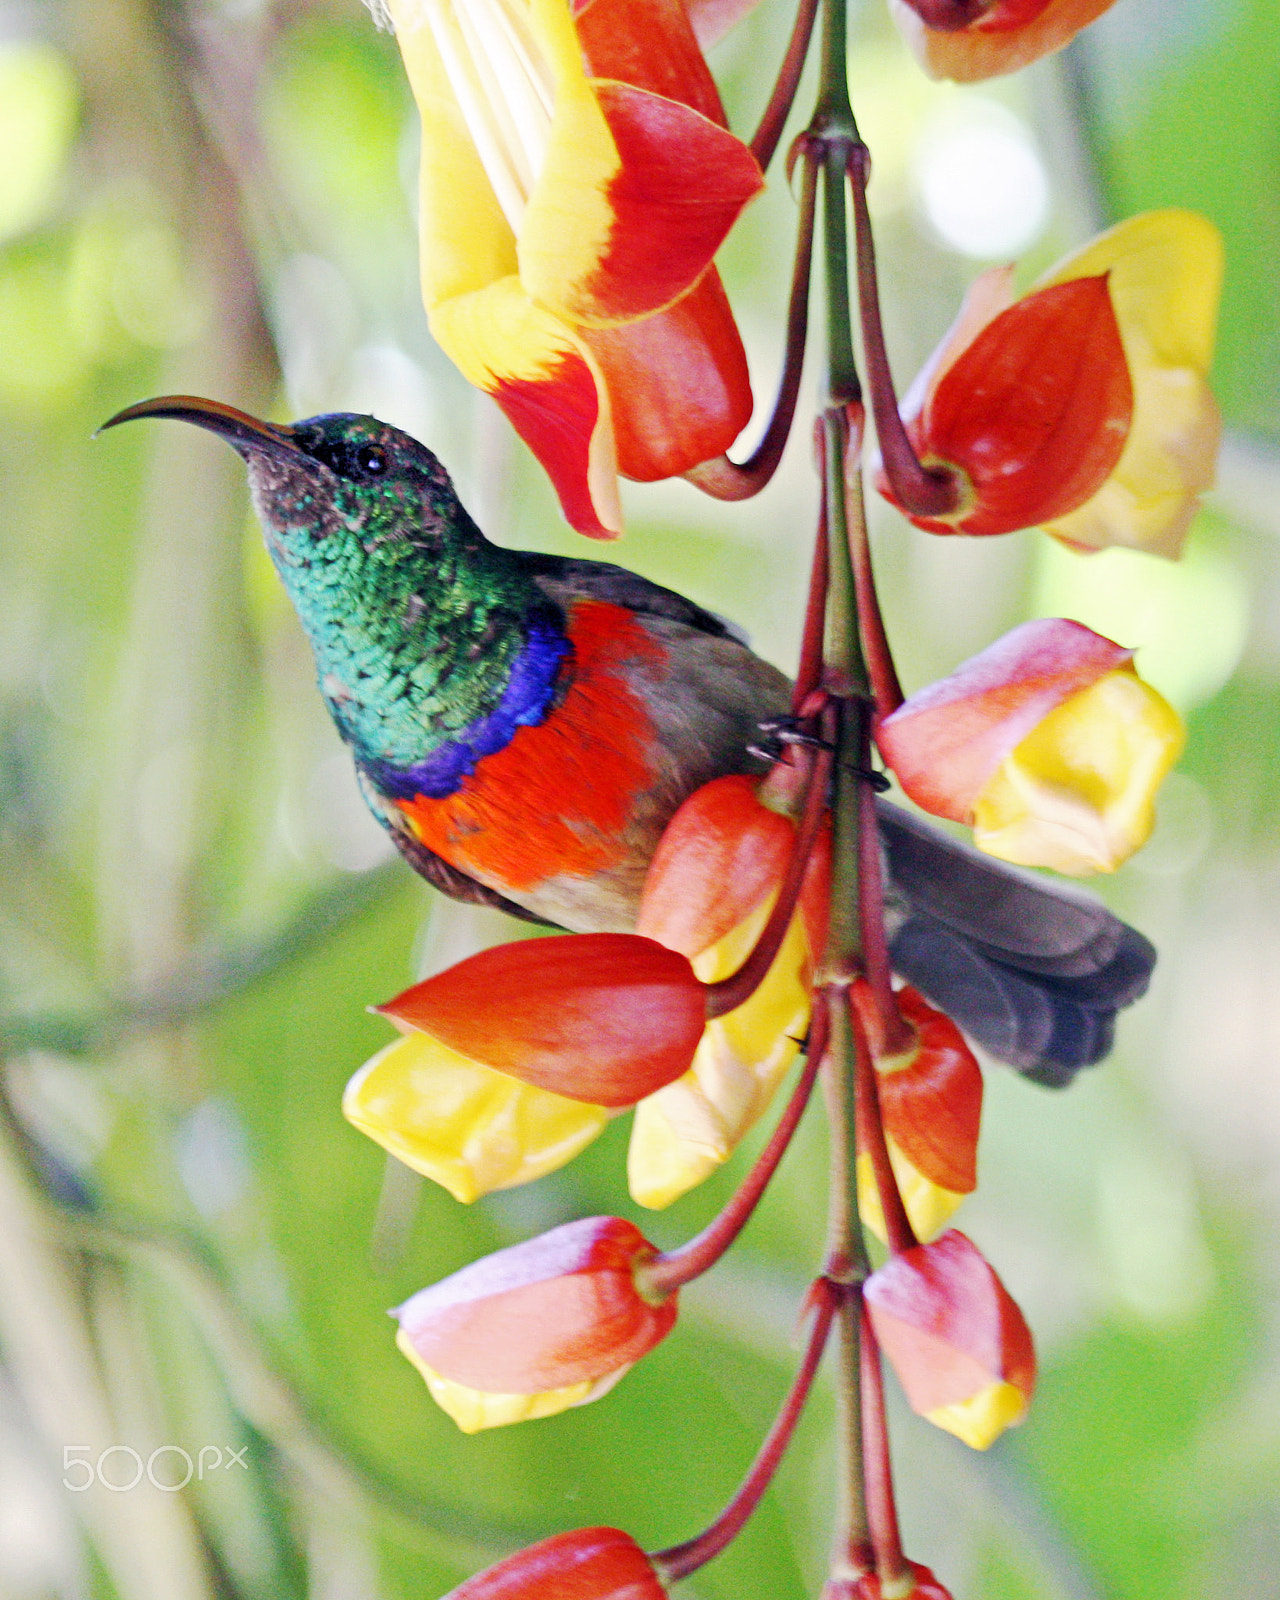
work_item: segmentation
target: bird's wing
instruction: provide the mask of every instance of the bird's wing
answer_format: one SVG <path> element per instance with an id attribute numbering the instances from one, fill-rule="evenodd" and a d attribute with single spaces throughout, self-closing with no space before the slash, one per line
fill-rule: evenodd
<path id="1" fill-rule="evenodd" d="M 992 860 L 884 801 L 877 802 L 888 880 L 890 956 L 895 969 L 990 1053 L 1039 1083 L 1056 1087 L 1068 1084 L 1080 1068 L 1100 1061 L 1111 1049 L 1116 1013 L 1144 993 L 1157 955 L 1151 943 L 1094 899 L 1073 888 Z"/>
<path id="2" fill-rule="evenodd" d="M 616 565 L 584 559 L 562 557 L 546 554 L 524 553 L 526 569 L 554 599 L 562 601 L 567 597 L 607 600 L 645 616 L 662 617 L 709 635 L 733 639 L 745 646 L 747 642 L 741 630 L 732 623 L 675 592 Z"/>
<path id="3" fill-rule="evenodd" d="M 525 921 L 544 926 L 556 926 L 544 918 L 508 899 L 451 864 L 421 843 L 413 833 L 401 811 L 382 795 L 357 765 L 357 775 L 361 790 L 371 810 L 386 829 L 399 852 L 417 873 L 443 894 L 463 902 L 488 906 Z"/>

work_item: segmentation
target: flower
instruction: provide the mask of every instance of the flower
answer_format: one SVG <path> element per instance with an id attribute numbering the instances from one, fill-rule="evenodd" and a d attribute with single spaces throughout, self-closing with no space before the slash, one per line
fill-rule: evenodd
<path id="1" fill-rule="evenodd" d="M 552 1595 L 568 1600 L 664 1600 L 667 1593 L 649 1559 L 631 1537 L 613 1528 L 597 1527 L 562 1533 L 521 1551 L 465 1581 L 444 1600 L 548 1600 Z"/>
<path id="2" fill-rule="evenodd" d="M 408 989 L 376 1010 L 438 1045 L 534 1087 L 596 1106 L 629 1106 L 686 1071 L 705 1025 L 705 994 L 687 959 L 652 940 L 634 935 L 604 933 L 519 941 L 482 951 Z"/>
<path id="3" fill-rule="evenodd" d="M 399 1321 L 397 1344 L 424 1376 L 433 1397 L 465 1432 L 553 1414 L 597 1398 L 670 1331 L 678 1314 L 675 1296 L 652 1304 L 637 1289 L 634 1267 L 657 1252 L 632 1224 L 615 1217 L 592 1217 L 565 1224 L 531 1240 L 486 1256 L 413 1296 L 393 1313 Z"/>
<path id="4" fill-rule="evenodd" d="M 865 1281 L 864 1297 L 876 1338 L 897 1374 L 912 1409 L 976 1449 L 986 1449 L 1005 1428 L 1021 1421 L 1035 1386 L 1036 1366 L 1031 1336 L 1021 1312 L 981 1253 L 964 1235 L 952 1229 L 938 1239 L 895 1255 Z"/>
<path id="5" fill-rule="evenodd" d="M 1006 293 L 1010 269 L 992 269 L 974 287 L 934 366 L 903 408 L 910 440 L 925 466 L 945 464 L 963 475 L 959 509 L 945 516 L 910 516 L 915 524 L 933 532 L 984 535 L 1008 533 L 1074 510 L 1100 488 L 1120 457 L 1132 416 L 1132 388 L 1105 274 L 1081 278 L 1032 293 L 973 328 Z M 881 468 L 876 484 L 891 501 L 893 494 Z"/>
<path id="6" fill-rule="evenodd" d="M 948 464 L 962 475 L 962 505 L 947 518 L 912 516 L 917 525 L 938 533 L 995 534 L 1036 525 L 1080 549 L 1120 544 L 1176 556 L 1203 489 L 1211 485 L 1220 430 L 1217 410 L 1207 384 L 1222 271 L 1221 239 L 1210 223 L 1190 211 L 1148 212 L 1120 224 L 1062 262 L 1018 301 L 1011 301 L 1011 268 L 993 268 L 974 283 L 959 316 L 902 404 L 909 437 L 926 465 Z M 895 498 L 881 468 L 876 484 L 889 499 Z"/>
<path id="7" fill-rule="evenodd" d="M 486 1193 L 536 1179 L 566 1163 L 602 1131 L 610 1115 L 605 1108 L 539 1089 L 454 1051 L 423 1033 L 412 1031 L 383 1048 L 352 1077 L 343 1097 L 343 1112 L 350 1122 L 406 1165 L 445 1187 L 459 1202 L 469 1203 Z"/>
<path id="8" fill-rule="evenodd" d="M 954 1022 L 907 986 L 897 991 L 897 1003 L 916 1036 L 911 1048 L 897 1055 L 872 1050 L 881 1118 L 888 1154 L 909 1221 L 918 1239 L 936 1237 L 962 1200 L 976 1187 L 976 1150 L 980 1124 L 983 1084 L 980 1067 Z M 871 1157 L 860 1148 L 857 1160 L 859 1207 L 864 1222 L 882 1238 L 887 1237 Z M 866 1009 L 869 995 L 860 984 L 852 991 L 861 1011 Z"/>
<path id="9" fill-rule="evenodd" d="M 906 1561 L 907 1572 L 886 1589 L 879 1575 L 873 1572 L 866 1572 L 855 1578 L 834 1579 L 829 1581 L 822 1591 L 821 1600 L 952 1600 L 951 1594 L 934 1576 L 931 1570 L 913 1561 Z M 908 1578 L 911 1586 L 906 1588 Z"/>
<path id="10" fill-rule="evenodd" d="M 927 811 L 973 825 L 975 845 L 992 855 L 1023 865 L 1045 866 L 1076 876 L 1114 869 L 1147 840 L 1154 822 L 1154 793 L 1181 750 L 1184 729 L 1175 711 L 1132 669 L 1132 652 L 1068 619 L 1044 619 L 1019 626 L 948 676 L 909 697 L 876 731 L 879 748 L 907 794 Z"/>
<path id="11" fill-rule="evenodd" d="M 723 1163 L 766 1109 L 797 1053 L 808 1026 L 812 935 L 798 914 L 763 982 L 743 1005 L 708 1022 L 688 1072 L 637 1105 L 628 1158 L 628 1178 L 633 1199 L 650 1208 L 665 1207 Z M 638 929 L 690 958 L 698 978 L 710 984 L 736 971 L 755 944 L 772 909 L 795 840 L 795 827 L 789 819 L 760 801 L 758 780 L 730 775 L 703 786 L 682 805 L 665 831 L 645 881 Z M 826 851 L 820 845 L 810 877 L 817 877 Z M 812 901 L 819 889 L 812 885 L 805 899 Z"/>
<path id="12" fill-rule="evenodd" d="M 743 349 L 711 259 L 735 219 L 763 182 L 753 155 L 726 130 L 720 101 L 682 7 L 671 0 L 596 0 L 575 11 L 566 0 L 387 0 L 422 121 L 421 271 L 424 300 L 434 335 L 467 378 L 493 396 L 554 480 L 566 518 L 583 533 L 612 538 L 622 528 L 614 473 L 647 479 L 676 474 L 724 451 L 751 415 L 751 398 Z"/>
<path id="13" fill-rule="evenodd" d="M 929 76 L 970 82 L 1014 71 L 1062 47 L 1112 5 L 1115 0 L 987 0 L 987 4 L 948 0 L 890 0 L 890 8 L 900 29 Z M 944 20 L 948 13 L 973 14 L 959 26 Z"/>

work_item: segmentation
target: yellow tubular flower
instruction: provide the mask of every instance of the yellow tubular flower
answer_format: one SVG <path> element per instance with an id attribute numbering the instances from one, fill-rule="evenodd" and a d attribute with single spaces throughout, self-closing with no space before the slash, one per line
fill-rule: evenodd
<path id="1" fill-rule="evenodd" d="M 679 473 L 725 450 L 751 415 L 747 361 L 711 260 L 739 212 L 763 185 L 758 163 L 724 125 L 721 104 L 682 7 L 667 0 L 593 0 L 572 10 L 567 0 L 386 0 L 422 122 L 420 213 L 422 292 L 433 334 L 466 378 L 493 396 L 551 476 L 568 521 L 585 534 L 613 538 L 621 529 L 615 473 L 646 479 Z"/>

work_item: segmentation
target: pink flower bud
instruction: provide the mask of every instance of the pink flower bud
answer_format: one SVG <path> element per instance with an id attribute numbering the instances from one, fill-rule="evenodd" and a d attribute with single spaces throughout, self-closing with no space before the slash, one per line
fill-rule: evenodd
<path id="1" fill-rule="evenodd" d="M 656 1305 L 641 1297 L 634 1275 L 635 1266 L 656 1252 L 631 1223 L 613 1217 L 594 1217 L 571 1222 L 528 1241 L 486 1256 L 415 1295 L 396 1310 L 402 1344 L 418 1363 L 452 1383 L 491 1394 L 535 1394 L 594 1381 L 628 1367 L 658 1343 L 674 1325 L 677 1309 L 674 1296 Z"/>
<path id="2" fill-rule="evenodd" d="M 1021 1420 L 1035 1385 L 1036 1365 L 1031 1336 L 1021 1312 L 981 1253 L 964 1235 L 952 1229 L 936 1240 L 895 1255 L 865 1281 L 864 1295 L 876 1337 L 898 1376 L 912 1409 L 975 1448 L 986 1448 L 1005 1428 Z"/>

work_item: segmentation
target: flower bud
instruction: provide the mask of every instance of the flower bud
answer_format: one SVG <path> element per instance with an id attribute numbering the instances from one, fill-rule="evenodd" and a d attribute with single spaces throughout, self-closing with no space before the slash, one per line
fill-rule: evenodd
<path id="1" fill-rule="evenodd" d="M 1146 841 L 1154 823 L 1154 793 L 1182 747 L 1181 721 L 1161 696 L 1138 678 L 1131 665 L 1132 652 L 1067 619 L 1045 619 L 1020 626 L 943 679 L 912 696 L 880 724 L 876 741 L 907 794 L 926 810 L 975 826 L 975 843 L 989 853 L 1023 865 L 1047 866 L 1073 876 L 1113 870 Z"/>
<path id="2" fill-rule="evenodd" d="M 397 1344 L 422 1373 L 434 1397 L 465 1431 L 552 1413 L 597 1397 L 670 1331 L 678 1312 L 674 1296 L 654 1305 L 639 1293 L 634 1269 L 656 1251 L 631 1224 L 619 1218 L 595 1217 L 571 1222 L 529 1241 L 489 1255 L 416 1294 L 394 1312 L 400 1324 Z"/>
<path id="3" fill-rule="evenodd" d="M 414 986 L 376 1010 L 398 1023 L 426 1034 L 457 1053 L 539 1088 L 596 1106 L 626 1107 L 680 1076 L 690 1065 L 705 1023 L 704 991 L 686 958 L 650 939 L 626 934 L 583 934 L 569 937 L 527 940 L 485 950 Z"/>
<path id="4" fill-rule="evenodd" d="M 1004 534 L 1074 511 L 1103 486 L 1121 454 L 1131 421 L 1133 392 L 1105 275 L 1077 278 L 1027 295 L 976 328 L 992 298 L 997 304 L 1007 278 L 998 268 L 977 284 L 925 383 L 920 411 L 911 415 L 912 397 L 902 407 L 909 437 L 923 463 L 958 469 L 964 489 L 959 509 L 945 517 L 911 516 L 909 520 L 930 532 L 976 535 Z M 895 499 L 882 469 L 875 480 L 881 493 Z"/>
<path id="5" fill-rule="evenodd" d="M 964 1235 L 952 1229 L 937 1239 L 894 1256 L 866 1280 L 863 1293 L 876 1337 L 896 1373 L 913 1410 L 978 1449 L 986 1449 L 1005 1428 L 1021 1421 L 1035 1385 L 1036 1367 L 1031 1336 L 1021 1312 L 983 1256 Z"/>
<path id="6" fill-rule="evenodd" d="M 916 1037 L 909 1050 L 892 1056 L 873 1052 L 880 1111 L 891 1166 L 912 1228 L 919 1239 L 935 1238 L 965 1196 L 976 1187 L 976 1150 L 979 1133 L 983 1086 L 980 1067 L 955 1024 L 909 987 L 898 990 L 897 1003 Z M 857 1161 L 859 1205 L 864 1222 L 882 1238 L 887 1237 L 871 1158 L 860 1149 Z M 867 999 L 860 985 L 853 991 L 861 1010 Z"/>
<path id="7" fill-rule="evenodd" d="M 822 1591 L 821 1600 L 952 1600 L 950 1593 L 934 1576 L 930 1570 L 919 1563 L 907 1561 L 905 1573 L 889 1587 L 884 1586 L 879 1575 L 874 1572 L 864 1573 L 855 1578 L 838 1578 L 830 1580 Z"/>
<path id="8" fill-rule="evenodd" d="M 629 1536 L 615 1529 L 600 1527 L 561 1533 L 515 1554 L 471 1578 L 451 1592 L 443 1600 L 664 1600 L 667 1593 L 647 1556 Z"/>
<path id="9" fill-rule="evenodd" d="M 1081 30 L 1107 10 L 1115 0 L 996 0 L 979 10 L 975 17 L 958 25 L 945 25 L 939 19 L 947 8 L 936 0 L 890 0 L 891 11 L 902 33 L 929 76 L 971 82 L 1010 73 L 1064 47 Z"/>

